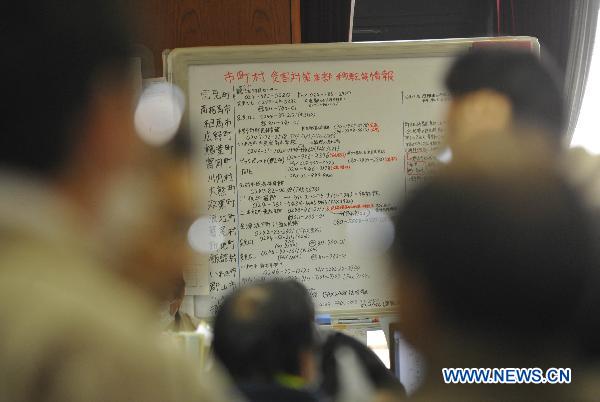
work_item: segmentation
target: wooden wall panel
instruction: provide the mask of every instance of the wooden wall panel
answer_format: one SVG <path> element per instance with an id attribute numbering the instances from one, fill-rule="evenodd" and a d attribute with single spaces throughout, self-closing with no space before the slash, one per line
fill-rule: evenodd
<path id="1" fill-rule="evenodd" d="M 301 0 L 290 0 L 291 10 L 291 35 L 292 43 L 302 43 L 301 30 Z"/>
<path id="2" fill-rule="evenodd" d="M 292 43 L 292 0 L 123 0 L 127 2 L 133 13 L 137 18 L 137 42 L 150 50 L 153 56 L 156 74 L 160 74 L 162 70 L 161 54 L 163 49 L 169 48 L 199 46 Z"/>

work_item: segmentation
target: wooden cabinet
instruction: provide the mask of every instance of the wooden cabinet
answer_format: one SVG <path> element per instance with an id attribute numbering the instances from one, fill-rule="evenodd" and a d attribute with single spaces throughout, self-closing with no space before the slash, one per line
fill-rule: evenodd
<path id="1" fill-rule="evenodd" d="M 160 75 L 162 71 L 161 51 L 170 48 L 200 46 L 293 43 L 300 42 L 300 0 L 126 0 L 137 22 L 136 33 L 136 41 L 140 46 L 140 53 L 145 53 L 144 62 L 154 64 L 154 75 Z M 149 67 L 145 69 L 147 75 L 151 74 Z"/>

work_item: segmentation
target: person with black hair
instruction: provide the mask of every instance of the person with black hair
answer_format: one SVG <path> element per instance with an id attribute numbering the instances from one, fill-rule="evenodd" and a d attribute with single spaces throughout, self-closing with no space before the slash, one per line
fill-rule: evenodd
<path id="1" fill-rule="evenodd" d="M 443 384 L 442 368 L 467 368 L 554 367 L 573 368 L 573 382 L 577 383 L 577 355 L 576 320 L 590 273 L 598 263 L 590 217 L 579 193 L 575 191 L 553 163 L 552 153 L 539 145 L 539 139 L 506 135 L 470 141 L 468 152 L 459 160 L 454 160 L 408 197 L 396 221 L 396 236 L 391 253 L 397 277 L 397 294 L 401 331 L 427 358 L 429 377 L 417 400 L 503 401 L 512 400 L 565 401 L 578 400 L 576 385 L 509 385 Z"/>
<path id="2" fill-rule="evenodd" d="M 451 101 L 447 116 L 448 126 L 447 140 L 452 152 L 459 152 L 461 144 L 474 137 L 496 133 L 526 135 L 540 135 L 549 147 L 557 151 L 563 147 L 566 128 L 566 112 L 562 91 L 559 85 L 555 69 L 549 60 L 542 61 L 538 56 L 528 50 L 504 46 L 475 48 L 457 57 L 446 74 L 445 85 L 451 96 Z"/>
<path id="3" fill-rule="evenodd" d="M 538 147 L 548 148 L 554 164 L 561 169 L 568 180 L 582 195 L 585 203 L 592 213 L 590 217 L 595 233 L 600 233 L 600 158 L 580 147 L 568 148 L 570 139 L 566 137 L 567 117 L 564 96 L 558 84 L 556 69 L 549 55 L 543 54 L 541 58 L 529 51 L 507 47 L 472 49 L 459 56 L 450 67 L 445 79 L 446 88 L 452 96 L 448 113 L 447 142 L 456 159 L 468 157 L 469 147 L 463 145 L 474 139 L 496 135 L 539 138 Z M 592 382 L 597 378 L 600 365 L 600 351 L 597 340 L 597 335 L 600 328 L 600 275 L 596 273 L 589 278 L 585 306 L 580 311 L 578 324 L 582 359 L 593 367 Z"/>
<path id="4" fill-rule="evenodd" d="M 37 401 L 138 401 L 148 402 L 221 401 L 221 379 L 210 379 L 210 388 L 175 354 L 167 350 L 156 325 L 155 312 L 147 297 L 114 274 L 115 252 L 106 246 L 105 238 L 98 236 L 98 229 L 108 217 L 102 213 L 106 198 L 113 192 L 114 186 L 138 161 L 139 144 L 133 128 L 134 84 L 132 79 L 130 22 L 116 0 L 92 0 L 62 1 L 39 0 L 2 2 L 0 42 L 5 58 L 0 67 L 2 102 L 0 132 L 0 400 L 16 402 Z M 121 206 L 137 213 L 134 204 Z"/>
<path id="5" fill-rule="evenodd" d="M 316 378 L 316 362 L 315 351 L 317 344 L 313 302 L 306 288 L 300 283 L 294 280 L 271 280 L 240 288 L 225 298 L 219 308 L 215 317 L 213 329 L 214 334 L 213 349 L 215 357 L 227 370 L 243 394 L 252 402 L 299 401 L 317 401 L 316 397 L 309 388 Z"/>

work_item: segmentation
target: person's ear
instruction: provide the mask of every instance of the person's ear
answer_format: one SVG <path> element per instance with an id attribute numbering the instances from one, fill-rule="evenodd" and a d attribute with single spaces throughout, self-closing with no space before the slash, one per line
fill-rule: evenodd
<path id="1" fill-rule="evenodd" d="M 402 336 L 411 344 L 422 352 L 426 354 L 432 350 L 435 346 L 437 333 L 436 316 L 433 301 L 430 292 L 425 283 L 419 276 L 406 269 L 401 269 L 396 278 L 396 299 L 398 303 L 399 326 Z"/>
<path id="2" fill-rule="evenodd" d="M 118 171 L 136 159 L 139 152 L 142 148 L 142 143 L 136 135 L 134 126 L 135 92 L 127 79 L 106 79 L 101 80 L 93 87 L 83 115 L 74 130 L 83 133 L 83 140 L 79 147 L 77 154 L 80 158 L 73 163 L 83 169 L 96 172 L 98 176 L 107 177 L 114 171 Z"/>
<path id="3" fill-rule="evenodd" d="M 448 122 L 448 142 L 452 149 L 473 138 L 492 133 L 505 132 L 509 130 L 513 122 L 513 116 L 512 105 L 509 98 L 497 91 L 487 89 L 483 89 L 452 99 L 449 109 L 447 118 Z"/>

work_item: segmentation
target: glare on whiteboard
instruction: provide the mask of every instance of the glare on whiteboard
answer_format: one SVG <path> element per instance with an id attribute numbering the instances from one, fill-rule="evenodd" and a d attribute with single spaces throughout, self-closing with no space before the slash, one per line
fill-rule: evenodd
<path id="1" fill-rule="evenodd" d="M 158 146 L 163 145 L 173 138 L 179 128 L 185 105 L 185 100 L 182 91 L 177 87 L 171 84 L 164 82 L 150 84 L 142 93 L 135 112 L 135 126 L 138 134 L 147 144 Z"/>
<path id="2" fill-rule="evenodd" d="M 202 253 L 210 253 L 220 249 L 224 240 L 224 236 L 220 225 L 208 216 L 203 216 L 195 221 L 188 230 L 188 241 L 191 247 L 196 251 Z"/>
<path id="3" fill-rule="evenodd" d="M 449 164 L 452 160 L 452 152 L 450 148 L 446 146 L 436 157 L 438 161 L 444 164 Z"/>
<path id="4" fill-rule="evenodd" d="M 350 248 L 354 252 L 358 254 L 379 256 L 384 254 L 390 247 L 394 239 L 394 226 L 391 220 L 387 214 L 371 209 L 365 209 L 350 218 L 346 226 L 346 233 Z"/>

